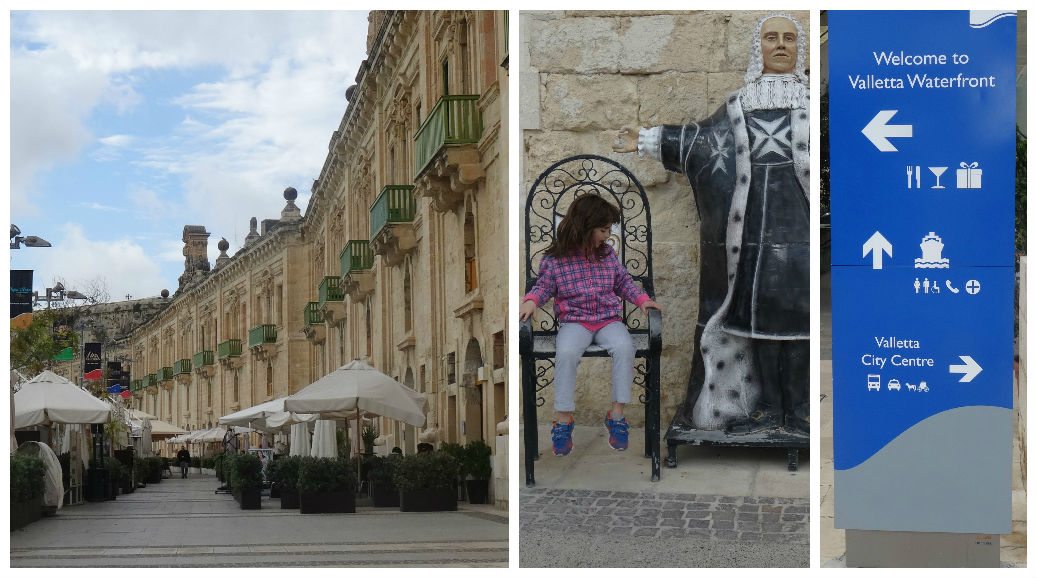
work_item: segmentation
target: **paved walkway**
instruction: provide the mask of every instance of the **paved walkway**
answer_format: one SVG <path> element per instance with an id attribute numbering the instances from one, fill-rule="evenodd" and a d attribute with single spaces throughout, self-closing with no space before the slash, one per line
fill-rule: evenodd
<path id="1" fill-rule="evenodd" d="M 507 567 L 508 558 L 508 516 L 488 506 L 470 506 L 461 502 L 458 512 L 426 513 L 402 513 L 397 510 L 358 506 L 356 514 L 301 515 L 297 510 L 279 510 L 279 501 L 264 497 L 261 511 L 242 511 L 231 496 L 212 492 L 219 484 L 215 477 L 194 475 L 186 480 L 176 477 L 121 496 L 117 500 L 63 508 L 56 517 L 45 518 L 11 534 L 11 567 L 211 567 L 366 566 Z"/>
<path id="2" fill-rule="evenodd" d="M 630 451 L 617 453 L 609 448 L 604 427 L 577 426 L 574 432 L 574 452 L 563 458 L 550 455 L 549 425 L 540 425 L 540 445 L 548 451 L 535 464 L 537 486 L 520 490 L 520 567 L 805 567 L 809 565 L 809 457 L 806 451 L 800 453 L 800 471 L 787 472 L 784 450 L 679 446 L 677 469 L 663 468 L 660 482 L 650 482 L 650 462 L 632 448 L 643 448 L 643 428 L 631 428 Z"/>

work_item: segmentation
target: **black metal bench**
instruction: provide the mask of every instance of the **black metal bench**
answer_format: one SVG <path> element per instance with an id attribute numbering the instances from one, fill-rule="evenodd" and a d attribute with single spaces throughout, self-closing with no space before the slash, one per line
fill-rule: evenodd
<path id="1" fill-rule="evenodd" d="M 635 281 L 654 299 L 655 293 L 652 278 L 652 232 L 649 205 L 642 186 L 626 168 L 609 159 L 594 155 L 577 155 L 559 161 L 540 174 L 530 189 L 525 212 L 525 288 L 527 293 L 534 285 L 542 256 L 554 238 L 556 228 L 574 198 L 595 193 L 619 208 L 622 216 L 619 228 L 609 241 Z M 551 305 L 543 304 L 531 318 L 521 324 L 519 344 L 521 360 L 526 486 L 535 486 L 534 461 L 539 457 L 537 409 L 546 402 L 541 392 L 552 383 L 558 324 Z M 647 317 L 634 305 L 624 302 L 623 320 L 631 334 L 636 350 L 634 385 L 643 388 L 638 400 L 645 405 L 645 455 L 652 460 L 652 481 L 658 481 L 660 474 L 660 366 L 662 318 L 659 310 L 649 309 Z M 584 357 L 607 357 L 608 353 L 597 345 L 593 345 L 584 353 Z"/>

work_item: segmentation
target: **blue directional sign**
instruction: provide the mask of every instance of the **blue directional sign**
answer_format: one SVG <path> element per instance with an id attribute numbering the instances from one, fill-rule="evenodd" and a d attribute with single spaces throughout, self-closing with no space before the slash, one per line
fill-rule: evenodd
<path id="1" fill-rule="evenodd" d="M 984 533 L 1011 532 L 1011 483 L 1013 359 L 1016 17 L 1010 12 L 867 12 L 833 11 L 829 13 L 829 66 L 832 234 L 833 388 L 836 528 L 867 530 Z"/>

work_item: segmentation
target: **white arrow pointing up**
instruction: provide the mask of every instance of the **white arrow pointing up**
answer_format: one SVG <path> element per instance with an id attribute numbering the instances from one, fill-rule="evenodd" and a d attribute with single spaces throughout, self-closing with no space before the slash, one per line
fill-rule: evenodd
<path id="1" fill-rule="evenodd" d="M 880 232 L 876 231 L 864 244 L 862 257 L 867 257 L 868 253 L 871 252 L 873 261 L 872 265 L 873 269 L 883 269 L 882 255 L 884 251 L 891 259 L 893 255 L 893 248 L 891 244 Z"/>
<path id="2" fill-rule="evenodd" d="M 891 125 L 887 124 L 898 111 L 896 110 L 882 110 L 860 131 L 873 143 L 880 152 L 896 152 L 898 149 L 887 139 L 898 137 L 912 137 L 913 133 L 913 125 Z"/>
<path id="3" fill-rule="evenodd" d="M 954 373 L 963 374 L 963 377 L 958 381 L 965 383 L 971 382 L 982 370 L 982 367 L 969 356 L 958 356 L 966 365 L 949 365 L 949 373 Z"/>

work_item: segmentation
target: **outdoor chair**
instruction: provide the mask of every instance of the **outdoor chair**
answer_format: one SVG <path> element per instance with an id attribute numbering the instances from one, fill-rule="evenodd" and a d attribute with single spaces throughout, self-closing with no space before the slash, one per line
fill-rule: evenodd
<path id="1" fill-rule="evenodd" d="M 621 223 L 613 228 L 613 234 L 609 241 L 633 278 L 649 296 L 655 297 L 652 273 L 652 234 L 649 204 L 642 186 L 626 168 L 609 159 L 594 155 L 577 155 L 559 161 L 540 174 L 530 189 L 525 211 L 524 258 L 525 288 L 527 292 L 534 286 L 542 257 L 555 236 L 556 228 L 573 199 L 593 193 L 605 199 L 621 210 Z M 553 302 L 549 301 L 537 309 L 532 317 L 520 325 L 520 346 L 526 485 L 535 486 L 534 461 L 539 458 L 537 410 L 546 403 L 542 392 L 552 384 L 558 324 L 553 312 Z M 647 317 L 634 305 L 624 301 L 623 320 L 631 334 L 636 350 L 634 386 L 642 389 L 638 397 L 645 410 L 645 456 L 651 459 L 651 479 L 658 482 L 660 474 L 660 366 L 662 318 L 659 310 L 649 308 Z M 608 357 L 608 352 L 593 344 L 583 357 Z M 602 400 L 603 407 L 612 400 Z"/>

